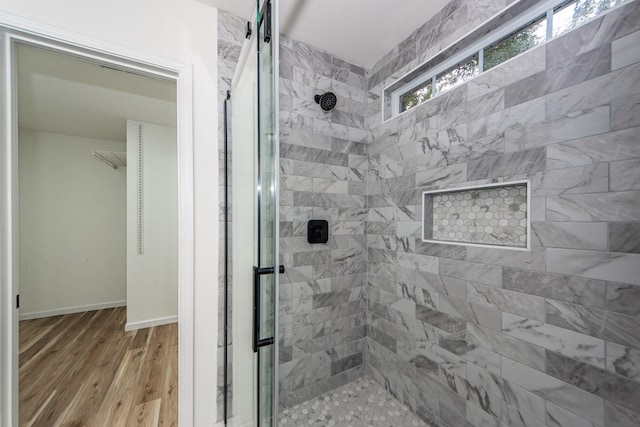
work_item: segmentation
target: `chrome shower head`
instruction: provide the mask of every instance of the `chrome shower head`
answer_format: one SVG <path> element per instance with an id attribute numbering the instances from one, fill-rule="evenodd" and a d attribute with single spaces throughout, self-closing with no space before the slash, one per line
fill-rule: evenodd
<path id="1" fill-rule="evenodd" d="M 319 104 L 323 111 L 330 111 L 336 106 L 337 100 L 336 95 L 332 92 L 328 92 L 322 95 L 315 95 L 315 102 Z"/>

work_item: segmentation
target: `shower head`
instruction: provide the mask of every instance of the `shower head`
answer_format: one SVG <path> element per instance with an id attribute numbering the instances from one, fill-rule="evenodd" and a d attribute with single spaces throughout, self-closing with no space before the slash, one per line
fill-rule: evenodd
<path id="1" fill-rule="evenodd" d="M 336 106 L 337 100 L 336 95 L 332 92 L 328 92 L 322 95 L 315 95 L 315 102 L 319 104 L 323 111 L 330 111 Z"/>

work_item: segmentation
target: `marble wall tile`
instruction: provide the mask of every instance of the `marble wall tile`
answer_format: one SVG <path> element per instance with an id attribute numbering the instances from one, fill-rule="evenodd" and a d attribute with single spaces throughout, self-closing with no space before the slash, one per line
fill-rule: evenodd
<path id="1" fill-rule="evenodd" d="M 499 156 L 484 157 L 477 160 L 473 160 L 467 163 L 467 180 L 478 180 L 491 178 L 508 177 L 516 175 L 521 175 L 532 174 L 544 170 L 546 166 L 546 153 L 545 148 L 537 148 L 529 150 L 510 153 Z"/>
<path id="2" fill-rule="evenodd" d="M 589 251 L 581 251 L 547 248 L 547 271 L 554 273 L 566 274 L 595 279 L 608 280 L 637 285 L 640 285 L 640 255 L 636 254 L 613 253 Z"/>
<path id="3" fill-rule="evenodd" d="M 607 342 L 606 349 L 606 369 L 617 374 L 640 383 L 640 349 L 636 349 L 611 342 Z"/>
<path id="4" fill-rule="evenodd" d="M 546 425 L 550 427 L 570 427 L 574 426 L 597 427 L 597 424 L 595 424 L 555 404 L 550 401 L 547 401 L 546 406 Z"/>
<path id="5" fill-rule="evenodd" d="M 609 249 L 614 252 L 619 252 L 640 253 L 640 224 L 636 222 L 637 223 L 609 223 L 609 231 L 608 235 L 609 239 Z"/>
<path id="6" fill-rule="evenodd" d="M 491 73 L 486 73 L 468 83 L 469 91 L 469 100 L 482 96 L 544 70 L 545 68 L 546 53 L 544 48 L 536 48 L 527 53 L 494 68 Z"/>
<path id="7" fill-rule="evenodd" d="M 610 163 L 610 168 L 611 180 L 610 185 L 611 191 L 640 190 L 640 159 L 629 160 Z"/>
<path id="8" fill-rule="evenodd" d="M 640 145 L 637 144 L 637 140 L 640 133 L 640 127 L 635 127 L 629 129 L 600 135 L 573 141 L 569 141 L 547 146 L 547 168 L 552 169 L 593 164 L 601 162 L 606 162 L 631 159 L 640 157 Z"/>
<path id="9" fill-rule="evenodd" d="M 557 405 L 574 413 L 580 414 L 585 418 L 599 425 L 604 425 L 604 400 L 596 396 L 548 375 L 506 358 L 502 358 L 502 375 L 505 379 L 518 385 L 552 402 Z"/>
<path id="10" fill-rule="evenodd" d="M 640 96 L 636 95 L 618 100 L 612 101 L 611 106 L 611 128 L 614 130 L 623 129 L 640 126 Z"/>
<path id="11" fill-rule="evenodd" d="M 546 319 L 547 323 L 571 330 L 586 334 L 623 345 L 635 348 L 640 348 L 640 332 L 638 328 L 640 321 L 637 317 L 633 317 L 611 312 L 606 312 L 601 310 L 555 301 L 548 300 L 546 307 L 547 308 Z"/>
<path id="12" fill-rule="evenodd" d="M 505 88 L 505 106 L 508 107 L 540 97 L 550 93 L 596 77 L 608 73 L 611 69 L 611 45 L 606 44 L 601 47 L 571 58 L 520 81 L 513 83 Z"/>
<path id="13" fill-rule="evenodd" d="M 547 145 L 559 142 L 601 134 L 609 132 L 610 128 L 610 108 L 608 105 L 587 110 L 580 111 L 570 115 L 553 120 L 543 122 L 522 128 L 513 129 L 505 131 L 505 150 L 508 152 L 524 150 Z"/>
<path id="14" fill-rule="evenodd" d="M 542 122 L 545 118 L 545 105 L 542 97 L 531 101 L 520 104 L 482 118 L 469 122 L 469 139 L 476 139 L 491 135 L 498 134 L 513 128 L 534 124 L 538 122 Z"/>
<path id="15" fill-rule="evenodd" d="M 572 358 L 578 360 L 597 366 L 604 367 L 605 363 L 605 345 L 604 340 L 581 334 L 539 321 L 526 318 L 508 313 L 503 313 L 502 318 L 502 331 L 508 335 L 562 354 Z"/>
<path id="16" fill-rule="evenodd" d="M 544 271 L 545 267 L 545 251 L 541 248 L 533 248 L 529 251 L 507 251 L 500 249 L 472 247 L 467 247 L 467 260 L 473 262 L 500 265 L 506 267 L 520 268 L 532 270 Z"/>
<path id="17" fill-rule="evenodd" d="M 491 307 L 486 304 L 480 304 L 470 299 L 466 300 L 448 296 L 441 295 L 438 299 L 438 310 L 445 313 L 488 328 L 499 330 L 501 325 L 501 315 L 499 310 L 495 307 Z"/>
<path id="18" fill-rule="evenodd" d="M 508 425 L 532 425 L 523 420 L 520 423 L 512 417 L 514 409 L 521 417 L 530 420 L 534 419 L 543 422 L 545 418 L 545 403 L 544 399 L 528 391 L 521 387 L 506 380 L 496 373 L 485 370 L 480 367 L 470 363 L 467 367 L 467 378 L 468 382 L 481 389 L 485 390 L 492 395 L 500 398 L 503 402 L 503 410 L 500 418 L 509 421 Z"/>
<path id="19" fill-rule="evenodd" d="M 596 367 L 576 360 L 548 350 L 547 355 L 547 373 L 568 383 L 633 411 L 640 412 L 637 403 L 640 399 L 640 383 L 631 380 L 615 374 L 602 368 Z"/>
<path id="20" fill-rule="evenodd" d="M 467 297 L 470 302 L 490 307 L 503 312 L 521 315 L 531 319 L 544 321 L 545 317 L 545 304 L 543 298 L 511 291 L 500 288 L 480 285 L 472 282 L 468 282 L 468 286 Z"/>
<path id="21" fill-rule="evenodd" d="M 570 113 L 608 104 L 614 100 L 633 95 L 640 94 L 640 64 L 634 64 L 590 80 L 550 94 L 546 96 L 546 115 L 548 119 L 563 117 Z M 603 91 L 604 86 L 607 90 Z"/>
<path id="22" fill-rule="evenodd" d="M 480 346 L 528 366 L 538 370 L 544 371 L 546 362 L 545 349 L 494 330 L 471 323 L 467 323 L 467 328 L 466 339 L 469 343 Z"/>
<path id="23" fill-rule="evenodd" d="M 491 286 L 501 287 L 502 271 L 502 267 L 490 265 L 447 259 L 440 259 L 439 268 L 439 274 L 450 278 L 473 281 Z"/>
<path id="24" fill-rule="evenodd" d="M 607 289 L 607 306 L 608 310 L 618 313 L 634 316 L 640 315 L 640 307 L 638 307 L 637 302 L 640 295 L 640 287 L 636 286 L 617 283 L 610 283 Z"/>
<path id="25" fill-rule="evenodd" d="M 635 63 L 640 62 L 640 49 L 637 48 L 640 44 L 640 31 L 635 32 L 615 40 L 611 44 L 611 66 L 613 70 L 615 70 Z"/>
<path id="26" fill-rule="evenodd" d="M 532 236 L 533 244 L 548 247 L 574 249 L 607 250 L 607 243 L 609 233 L 607 223 L 597 222 L 586 222 L 582 223 L 568 222 L 532 222 Z"/>
<path id="27" fill-rule="evenodd" d="M 605 408 L 605 414 L 607 423 L 607 427 L 634 427 L 640 424 L 640 416 L 637 412 L 631 411 L 619 405 L 613 403 L 607 402 Z"/>
<path id="28" fill-rule="evenodd" d="M 624 192 L 597 194 L 571 195 L 567 195 L 548 197 L 546 215 L 548 221 L 633 221 L 637 220 L 637 213 L 640 206 L 640 199 L 637 192 L 632 191 Z"/>

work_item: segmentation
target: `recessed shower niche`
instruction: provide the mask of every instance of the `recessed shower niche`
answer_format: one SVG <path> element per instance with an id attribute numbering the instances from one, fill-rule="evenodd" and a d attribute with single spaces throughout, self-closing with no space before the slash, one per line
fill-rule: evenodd
<path id="1" fill-rule="evenodd" d="M 423 192 L 423 229 L 422 240 L 426 242 L 460 245 L 492 247 L 520 250 L 528 250 L 530 242 L 530 197 L 528 180 L 509 182 Z"/>

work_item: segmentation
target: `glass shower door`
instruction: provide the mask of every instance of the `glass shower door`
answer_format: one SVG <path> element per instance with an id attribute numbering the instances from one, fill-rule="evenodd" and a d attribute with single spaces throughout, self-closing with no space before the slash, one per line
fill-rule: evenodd
<path id="1" fill-rule="evenodd" d="M 278 275 L 283 267 L 278 267 L 278 143 L 277 68 L 276 64 L 277 46 L 272 38 L 275 26 L 275 0 L 267 0 L 256 4 L 256 22 L 251 24 L 232 84 L 231 96 L 232 174 L 231 186 L 232 200 L 232 274 L 233 282 L 231 296 L 233 306 L 231 328 L 232 332 L 231 385 L 233 401 L 228 424 L 236 426 L 277 426 L 277 291 Z"/>
<path id="2" fill-rule="evenodd" d="M 277 213 L 277 178 L 276 144 L 277 140 L 275 136 L 276 120 L 274 81 L 273 44 L 271 38 L 272 26 L 272 6 L 270 1 L 265 1 L 262 5 L 258 4 L 258 102 L 259 106 L 258 119 L 258 180 L 257 184 L 258 204 L 258 262 L 257 271 L 267 273 L 258 275 L 255 293 L 256 297 L 254 304 L 258 304 L 256 316 L 256 339 L 258 388 L 257 393 L 258 426 L 274 426 L 276 388 L 275 367 L 277 359 L 275 351 L 276 299 L 276 282 L 279 272 L 277 254 L 277 228 L 278 224 Z"/>

